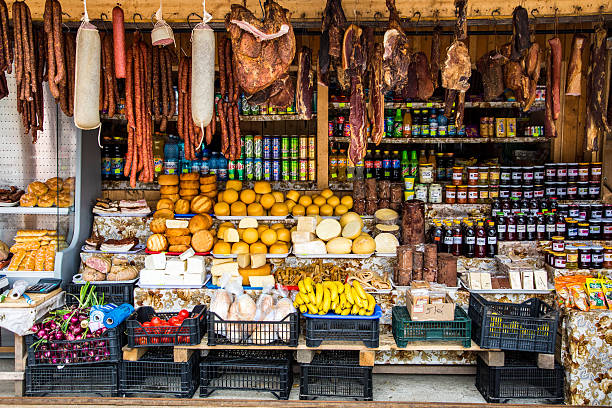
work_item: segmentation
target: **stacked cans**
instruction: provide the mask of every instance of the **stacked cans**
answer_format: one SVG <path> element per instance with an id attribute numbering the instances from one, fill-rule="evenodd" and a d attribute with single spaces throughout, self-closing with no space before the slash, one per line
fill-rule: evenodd
<path id="1" fill-rule="evenodd" d="M 242 150 L 241 159 L 234 161 L 230 161 L 228 167 L 229 179 L 279 181 L 314 181 L 316 177 L 316 136 L 296 135 L 289 136 L 285 135 L 280 136 L 264 135 L 247 135 L 242 138 Z"/>

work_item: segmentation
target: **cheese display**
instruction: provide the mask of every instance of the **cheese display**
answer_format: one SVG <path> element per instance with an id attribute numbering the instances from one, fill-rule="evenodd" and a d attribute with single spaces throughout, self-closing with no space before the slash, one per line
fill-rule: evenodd
<path id="1" fill-rule="evenodd" d="M 238 224 L 238 228 L 234 223 L 227 221 L 219 224 L 216 237 L 217 241 L 212 249 L 213 256 L 217 256 L 247 254 L 272 254 L 281 255 L 289 253 L 291 238 L 291 232 L 281 223 L 267 224 L 259 222 L 254 219 L 242 219 Z"/>
<path id="2" fill-rule="evenodd" d="M 140 271 L 140 285 L 153 286 L 189 285 L 191 286 L 200 287 L 205 284 L 206 274 L 205 258 L 199 256 L 191 256 L 184 260 L 177 257 L 173 257 L 167 258 L 164 253 L 148 255 L 145 258 L 145 268 Z"/>
<path id="3" fill-rule="evenodd" d="M 302 217 L 298 218 L 298 224 L 295 231 L 292 231 L 291 236 L 293 244 L 293 253 L 300 255 L 346 255 L 350 254 L 363 255 L 372 254 L 376 248 L 376 244 L 373 238 L 363 230 L 363 221 L 360 216 L 355 213 L 345 213 L 339 220 L 328 218 L 322 218 L 318 216 Z"/>
<path id="4" fill-rule="evenodd" d="M 212 249 L 214 242 L 214 237 L 211 231 L 213 225 L 213 221 L 211 216 L 207 214 L 197 214 L 188 220 L 184 219 L 173 219 L 174 214 L 170 213 L 170 218 L 159 217 L 159 211 L 171 211 L 166 208 L 160 208 L 159 203 L 163 205 L 163 201 L 168 199 L 163 199 L 158 202 L 158 211 L 154 216 L 150 223 L 149 228 L 153 234 L 149 238 L 146 245 L 148 250 L 152 252 L 169 252 L 178 254 L 193 250 L 194 253 L 207 253 Z"/>

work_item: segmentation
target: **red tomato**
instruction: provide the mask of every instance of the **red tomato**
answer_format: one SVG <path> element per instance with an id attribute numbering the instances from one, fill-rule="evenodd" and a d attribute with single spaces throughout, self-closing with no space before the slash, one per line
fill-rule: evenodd
<path id="1" fill-rule="evenodd" d="M 151 324 L 155 326 L 159 326 L 161 321 L 162 320 L 158 317 L 153 317 L 150 322 L 151 322 Z"/>
<path id="2" fill-rule="evenodd" d="M 179 317 L 182 319 L 185 319 L 189 317 L 189 312 L 187 310 L 183 309 L 179 311 L 178 316 Z"/>
<path id="3" fill-rule="evenodd" d="M 171 326 L 181 326 L 182 322 L 182 320 L 177 316 L 173 316 L 175 317 L 171 317 L 168 322 Z"/>

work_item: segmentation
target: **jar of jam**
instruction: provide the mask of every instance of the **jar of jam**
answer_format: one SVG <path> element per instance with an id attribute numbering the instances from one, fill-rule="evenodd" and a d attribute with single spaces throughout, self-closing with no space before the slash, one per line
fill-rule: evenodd
<path id="1" fill-rule="evenodd" d="M 581 240 L 588 240 L 589 238 L 590 226 L 588 222 L 578 222 L 578 239 Z"/>
<path id="2" fill-rule="evenodd" d="M 578 163 L 567 163 L 567 181 L 570 182 L 574 182 L 578 181 Z"/>
<path id="3" fill-rule="evenodd" d="M 522 181 L 524 185 L 532 185 L 534 182 L 534 170 L 533 166 L 529 166 L 527 167 L 523 167 L 522 170 Z"/>
<path id="4" fill-rule="evenodd" d="M 567 199 L 570 200 L 575 200 L 577 197 L 578 190 L 577 183 L 575 182 L 569 182 L 567 185 Z"/>
<path id="5" fill-rule="evenodd" d="M 521 167 L 518 167 L 514 166 L 516 167 L 511 167 L 511 184 L 514 185 L 520 185 L 522 184 L 523 176 L 523 171 Z"/>
<path id="6" fill-rule="evenodd" d="M 612 240 L 612 219 L 610 218 L 603 218 L 602 220 L 601 218 L 601 223 L 602 239 L 605 240 Z"/>
<path id="7" fill-rule="evenodd" d="M 556 233 L 560 236 L 565 236 L 566 232 L 566 224 L 565 217 L 561 216 L 557 214 L 556 219 Z"/>
<path id="8" fill-rule="evenodd" d="M 533 166 L 534 182 L 536 184 L 542 184 L 545 180 L 545 166 Z"/>
<path id="9" fill-rule="evenodd" d="M 601 269 L 603 268 L 604 258 L 604 248 L 601 246 L 597 245 L 591 247 L 591 268 L 594 269 Z"/>
<path id="10" fill-rule="evenodd" d="M 584 220 L 588 218 L 591 218 L 590 213 L 590 205 L 588 204 L 580 204 L 579 207 L 579 213 L 578 218 Z"/>
<path id="11" fill-rule="evenodd" d="M 566 256 L 566 268 L 569 269 L 578 269 L 578 259 L 579 257 L 578 252 L 578 248 L 575 246 L 571 245 L 567 245 L 565 248 Z"/>
<path id="12" fill-rule="evenodd" d="M 546 182 L 545 185 L 545 197 L 548 198 L 555 197 L 557 191 L 556 188 L 556 182 Z"/>
<path id="13" fill-rule="evenodd" d="M 456 186 L 458 186 L 462 184 L 463 178 L 463 169 L 465 169 L 461 166 L 456 166 L 452 167 L 452 184 Z"/>
<path id="14" fill-rule="evenodd" d="M 442 203 L 442 186 L 439 184 L 434 184 L 436 183 L 429 185 L 429 202 L 432 203 Z"/>
<path id="15" fill-rule="evenodd" d="M 577 184 L 577 198 L 580 200 L 587 200 L 589 197 L 589 183 L 580 181 Z"/>
<path id="16" fill-rule="evenodd" d="M 489 197 L 490 199 L 499 198 L 500 196 L 499 185 L 489 185 Z"/>
<path id="17" fill-rule="evenodd" d="M 456 203 L 457 186 L 451 185 L 446 185 L 445 188 L 445 203 L 449 204 L 453 204 Z"/>
<path id="18" fill-rule="evenodd" d="M 590 181 L 593 182 L 601 182 L 602 168 L 602 163 L 600 162 L 594 162 L 590 164 Z"/>
<path id="19" fill-rule="evenodd" d="M 578 266 L 581 269 L 590 269 L 591 265 L 591 248 L 592 247 L 584 245 L 586 246 L 579 246 L 578 249 L 579 253 Z"/>
<path id="20" fill-rule="evenodd" d="M 597 240 L 601 239 L 601 226 L 602 224 L 601 219 L 590 219 L 589 222 L 589 238 L 593 240 Z"/>
<path id="21" fill-rule="evenodd" d="M 569 217 L 569 205 L 567 204 L 559 204 L 557 210 L 557 214 L 564 217 Z"/>
<path id="22" fill-rule="evenodd" d="M 510 198 L 510 185 L 500 185 L 499 188 L 499 197 L 503 199 L 507 199 Z"/>
<path id="23" fill-rule="evenodd" d="M 467 202 L 469 204 L 476 204 L 478 201 L 479 193 L 478 186 L 472 185 L 471 185 L 467 187 L 467 195 L 468 193 Z"/>
<path id="24" fill-rule="evenodd" d="M 603 267 L 604 268 L 612 268 L 612 246 L 605 246 L 603 249 L 604 256 Z"/>
<path id="25" fill-rule="evenodd" d="M 564 163 L 558 163 L 557 165 L 556 180 L 558 182 L 563 182 L 563 183 L 567 182 L 567 165 Z"/>
<path id="26" fill-rule="evenodd" d="M 588 182 L 590 177 L 590 164 L 588 163 L 579 163 L 578 174 L 578 181 L 581 182 Z"/>
<path id="27" fill-rule="evenodd" d="M 456 202 L 459 204 L 466 204 L 468 199 L 468 187 L 465 185 L 459 185 L 458 187 L 457 185 Z"/>
<path id="28" fill-rule="evenodd" d="M 534 189 L 533 185 L 523 185 L 522 188 L 523 194 L 523 198 L 528 199 L 533 199 L 534 197 Z"/>
<path id="29" fill-rule="evenodd" d="M 580 213 L 579 206 L 576 204 L 569 204 L 568 209 L 568 217 L 573 218 L 579 218 Z"/>
<path id="30" fill-rule="evenodd" d="M 467 184 L 470 185 L 476 185 L 478 184 L 479 176 L 479 172 L 478 167 L 468 167 L 467 170 L 468 180 Z"/>
<path id="31" fill-rule="evenodd" d="M 563 252 L 565 249 L 565 244 L 564 239 L 566 239 L 562 236 L 553 236 L 552 239 L 552 250 L 556 252 Z"/>
<path id="32" fill-rule="evenodd" d="M 545 197 L 545 186 L 541 184 L 535 184 L 534 187 L 534 198 L 536 198 L 540 199 Z"/>
<path id="33" fill-rule="evenodd" d="M 521 185 L 512 185 L 511 188 L 511 198 L 522 198 L 523 193 Z"/>
<path id="34" fill-rule="evenodd" d="M 556 181 L 556 176 L 557 168 L 555 163 L 546 163 L 544 167 L 545 167 L 545 182 L 552 182 Z"/>
<path id="35" fill-rule="evenodd" d="M 482 166 L 478 167 L 478 184 L 481 185 L 488 185 L 489 181 L 489 167 L 487 166 Z"/>
<path id="36" fill-rule="evenodd" d="M 566 220 L 566 235 L 568 240 L 577 240 L 578 238 L 578 221 L 569 218 L 567 219 Z"/>
<path id="37" fill-rule="evenodd" d="M 506 217 L 506 237 L 505 241 L 515 241 L 516 239 L 516 220 L 515 215 L 511 214 Z"/>
<path id="38" fill-rule="evenodd" d="M 604 204 L 604 209 L 603 218 L 612 218 L 612 204 Z"/>
<path id="39" fill-rule="evenodd" d="M 590 181 L 588 190 L 590 199 L 595 200 L 600 198 L 600 193 L 601 189 L 600 185 L 600 181 Z"/>
<path id="40" fill-rule="evenodd" d="M 557 182 L 556 191 L 556 197 L 561 200 L 566 199 L 567 193 L 567 183 L 565 182 Z"/>
<path id="41" fill-rule="evenodd" d="M 565 252 L 554 252 L 554 267 L 557 269 L 565 269 L 566 267 L 566 256 Z"/>
<path id="42" fill-rule="evenodd" d="M 489 169 L 489 183 L 492 184 L 498 185 L 500 181 L 500 167 L 498 166 L 490 166 Z"/>
<path id="43" fill-rule="evenodd" d="M 483 204 L 488 203 L 489 199 L 489 186 L 487 185 L 482 185 L 478 186 L 478 192 L 479 194 L 478 203 Z"/>
<path id="44" fill-rule="evenodd" d="M 507 185 L 511 184 L 512 178 L 512 168 L 507 166 L 501 166 L 500 169 L 500 183 L 503 185 Z"/>
<path id="45" fill-rule="evenodd" d="M 591 213 L 590 215 L 592 219 L 596 219 L 603 218 L 603 212 L 604 208 L 603 204 L 595 203 L 590 206 Z"/>

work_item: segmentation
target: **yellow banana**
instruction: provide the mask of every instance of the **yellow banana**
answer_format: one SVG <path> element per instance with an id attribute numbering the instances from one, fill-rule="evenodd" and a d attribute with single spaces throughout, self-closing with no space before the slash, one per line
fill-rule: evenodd
<path id="1" fill-rule="evenodd" d="M 332 282 L 335 284 L 337 288 L 337 292 L 340 294 L 344 292 L 345 287 L 344 286 L 341 282 L 337 281 Z"/>
<path id="2" fill-rule="evenodd" d="M 315 287 L 316 302 L 315 302 L 318 307 L 320 306 L 323 298 L 324 293 L 323 286 L 321 283 L 317 283 Z"/>
<path id="3" fill-rule="evenodd" d="M 319 310 L 318 314 L 321 315 L 325 315 L 326 314 L 324 310 Z"/>
<path id="4" fill-rule="evenodd" d="M 303 304 L 301 305 L 300 305 L 299 309 L 301 313 L 306 313 L 308 310 L 307 306 Z"/>
<path id="5" fill-rule="evenodd" d="M 348 290 L 351 290 L 352 294 L 351 292 L 354 302 L 354 304 L 359 306 L 359 308 L 363 307 L 363 302 L 359 295 L 358 294 L 356 289 L 352 287 Z"/>
<path id="6" fill-rule="evenodd" d="M 357 293 L 362 299 L 366 299 L 366 293 L 359 282 L 355 280 L 354 282 L 353 280 L 353 286 Z"/>
<path id="7" fill-rule="evenodd" d="M 347 301 L 346 296 L 344 293 L 341 293 L 339 297 L 339 302 L 342 308 L 345 306 Z"/>
<path id="8" fill-rule="evenodd" d="M 374 309 L 370 310 L 366 310 L 366 311 L 365 315 L 369 316 L 373 315 L 374 311 Z"/>
<path id="9" fill-rule="evenodd" d="M 302 297 L 300 296 L 300 292 L 298 292 L 298 295 L 297 293 L 295 299 L 294 303 L 297 303 L 298 306 L 304 303 Z"/>
<path id="10" fill-rule="evenodd" d="M 342 315 L 341 314 L 343 310 L 339 304 L 338 307 L 337 305 L 335 309 L 334 307 L 334 313 L 338 315 Z"/>
<path id="11" fill-rule="evenodd" d="M 367 303 L 368 303 L 366 308 L 370 311 L 373 311 L 376 304 L 376 302 L 374 298 L 371 294 L 368 293 L 366 294 L 367 298 Z"/>
<path id="12" fill-rule="evenodd" d="M 345 316 L 349 314 L 351 310 L 347 308 L 348 309 L 343 309 L 341 315 Z"/>
<path id="13" fill-rule="evenodd" d="M 331 303 L 331 297 L 330 292 L 328 289 L 324 289 L 324 294 L 323 298 L 322 309 L 325 313 L 325 314 L 329 311 Z"/>
<path id="14" fill-rule="evenodd" d="M 313 292 L 313 283 L 311 278 L 310 277 L 306 277 L 304 280 L 304 285 L 307 292 L 309 293 Z"/>
<path id="15" fill-rule="evenodd" d="M 335 310 L 339 305 L 338 301 L 334 301 L 334 303 L 333 301 L 330 308 L 333 310 Z"/>
<path id="16" fill-rule="evenodd" d="M 353 315 L 359 314 L 358 313 L 360 309 L 360 307 L 356 304 L 354 304 L 350 312 Z"/>
<path id="17" fill-rule="evenodd" d="M 318 313 L 318 309 L 317 308 L 314 304 L 315 303 L 310 303 L 306 304 L 307 307 L 309 312 L 312 314 L 316 314 Z"/>
<path id="18" fill-rule="evenodd" d="M 308 302 L 316 306 L 317 305 L 316 298 L 315 294 L 311 291 L 308 292 L 308 297 L 310 302 Z"/>
<path id="19" fill-rule="evenodd" d="M 351 304 L 351 305 L 355 303 L 351 290 L 351 286 L 347 283 L 348 284 L 345 284 L 345 293 L 347 301 Z"/>
<path id="20" fill-rule="evenodd" d="M 300 304 L 298 303 L 296 302 L 298 301 L 294 301 L 293 304 L 296 309 L 299 309 Z"/>
<path id="21" fill-rule="evenodd" d="M 307 294 L 307 291 L 303 280 L 300 280 L 298 283 L 299 292 L 302 293 Z"/>
<path id="22" fill-rule="evenodd" d="M 331 282 L 330 281 L 329 289 L 332 301 L 334 301 L 338 299 L 338 293 L 337 286 Z"/>
<path id="23" fill-rule="evenodd" d="M 366 315 L 367 312 L 365 308 L 361 308 L 358 313 L 359 313 L 360 316 L 362 316 Z"/>
<path id="24" fill-rule="evenodd" d="M 297 296 L 296 294 L 296 300 L 298 297 L 302 300 L 302 304 L 310 303 L 310 299 L 307 293 L 298 292 Z"/>

